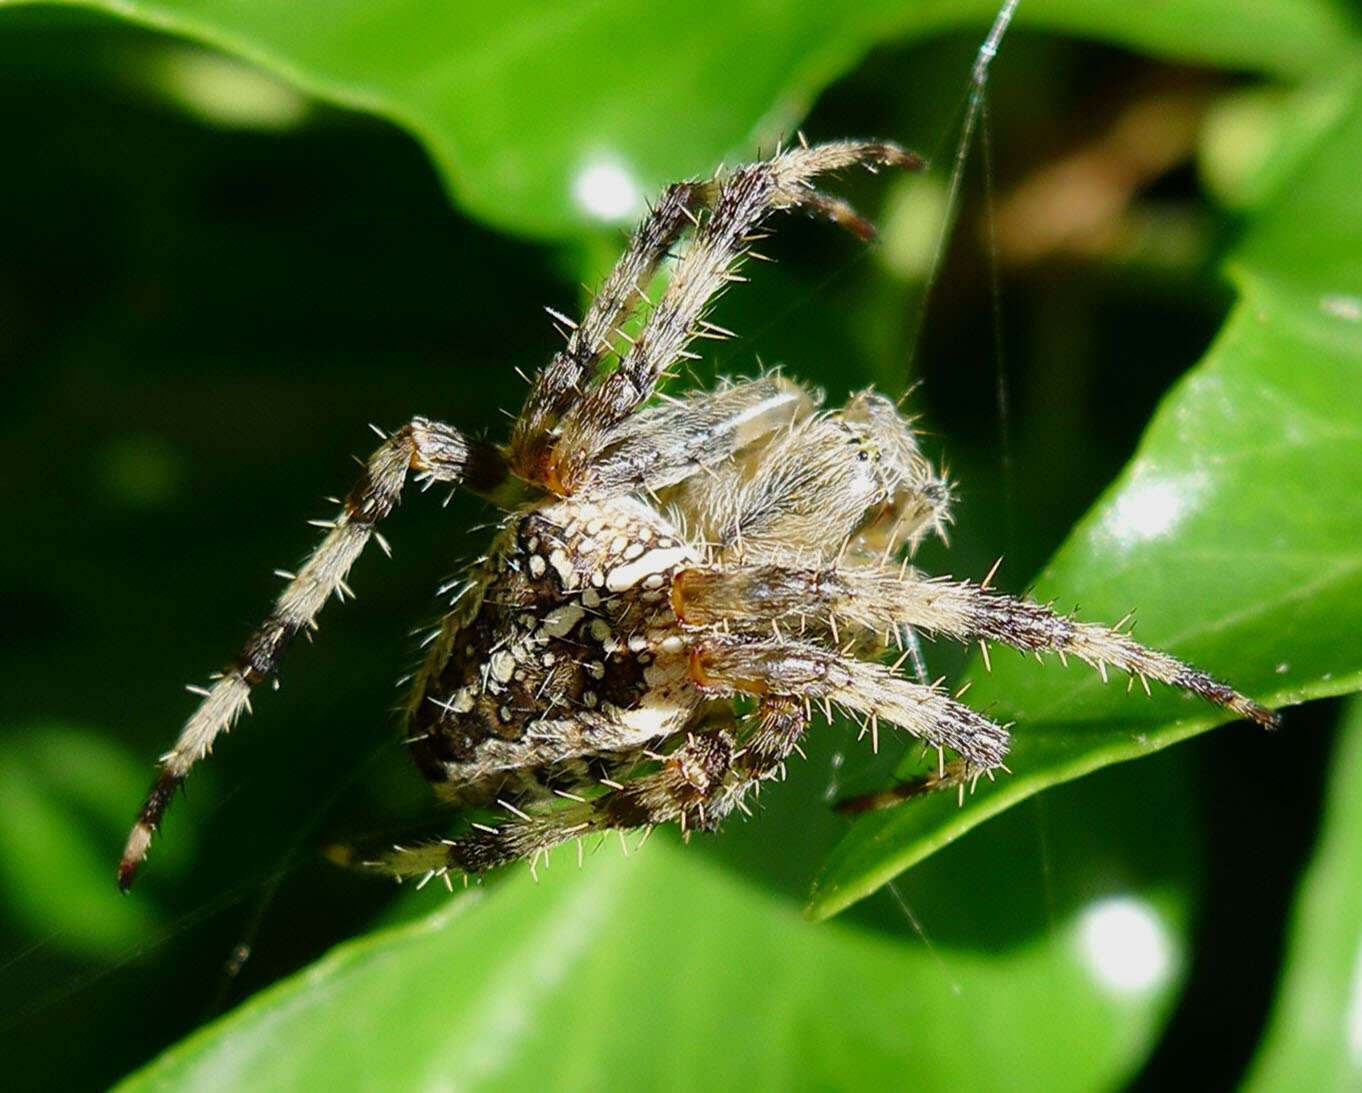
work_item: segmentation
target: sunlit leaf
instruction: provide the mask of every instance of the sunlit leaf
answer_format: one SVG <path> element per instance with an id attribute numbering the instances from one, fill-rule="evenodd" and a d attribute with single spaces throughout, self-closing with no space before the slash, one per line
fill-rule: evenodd
<path id="1" fill-rule="evenodd" d="M 1146 1052 L 1182 978 L 1188 906 L 1173 879 L 1189 863 L 1185 796 L 1193 787 L 1164 764 L 1164 784 L 1130 785 L 1113 821 L 1118 833 L 1103 850 L 1074 820 L 1093 800 L 1056 800 L 1049 919 L 1033 864 L 980 876 L 958 855 L 933 892 L 909 891 L 927 941 L 900 915 L 881 925 L 806 923 L 793 903 L 717 865 L 709 855 L 660 835 L 626 860 L 612 839 L 578 870 L 571 851 L 559 852 L 535 884 L 523 868 L 487 892 L 456 893 L 452 906 L 339 947 L 308 970 L 267 990 L 174 1048 L 123 1084 L 124 1090 L 440 1086 L 465 1089 L 742 1088 L 1087 1089 L 1115 1085 Z M 977 884 L 1009 884 L 1009 905 L 964 924 L 960 911 Z M 452 898 L 429 888 L 412 897 L 429 908 Z M 1151 824 L 1142 806 L 1153 799 L 1166 805 Z M 1149 838 L 1148 854 L 1129 853 Z"/>
<path id="2" fill-rule="evenodd" d="M 1362 1083 L 1362 703 L 1353 700 L 1335 751 L 1323 829 L 1314 858 L 1300 888 L 1291 931 L 1290 947 L 1274 1013 L 1245 1089 L 1252 1091 L 1355 1088 Z"/>
<path id="3" fill-rule="evenodd" d="M 42 723 L 4 736 L 0 754 L 0 882 L 8 912 L 20 919 L 33 941 L 50 951 L 85 957 L 109 958 L 146 939 L 159 920 L 152 903 L 122 900 L 109 879 L 108 859 L 127 824 L 127 801 L 141 790 L 146 780 L 142 767 L 100 735 L 87 729 Z M 185 831 L 186 843 L 166 856 L 170 870 L 184 862 L 192 832 Z"/>
<path id="4" fill-rule="evenodd" d="M 653 2 L 528 0 L 500 5 L 454 0 L 383 4 L 354 0 L 83 0 L 82 5 L 207 44 L 257 65 L 319 98 L 391 119 L 423 141 L 458 203 L 507 231 L 552 236 L 574 234 L 591 221 L 629 221 L 664 181 L 708 170 L 726 156 L 743 155 L 792 131 L 822 86 L 849 68 L 875 43 L 990 22 L 998 5 L 992 0 L 944 3 L 876 0 L 847 7 L 806 0 L 775 4 L 754 0 L 699 5 Z M 1325 0 L 1284 0 L 1247 7 L 1229 0 L 1181 0 L 1153 5 L 1114 5 L 1096 0 L 1029 0 L 1020 10 L 1021 23 L 1089 34 L 1168 56 L 1300 76 L 1329 66 L 1348 44 L 1348 8 Z M 196 112 L 213 117 L 212 90 L 198 71 L 194 88 Z M 223 72 L 221 95 L 242 94 L 239 77 Z"/>
<path id="5" fill-rule="evenodd" d="M 1362 176 L 1362 100 L 1356 99 L 1249 234 L 1229 265 L 1242 297 L 1204 361 L 1164 400 L 1129 467 L 1077 528 L 1036 583 L 1034 594 L 1067 609 L 1080 604 L 1084 618 L 1113 621 L 1137 607 L 1139 637 L 1230 679 L 1244 691 L 1276 705 L 1358 689 L 1362 674 L 1351 638 L 1362 625 L 1362 459 L 1362 208 L 1355 199 L 1355 179 Z M 977 679 L 969 700 L 1017 723 L 1010 775 L 983 786 L 960 807 L 945 797 L 909 804 L 861 820 L 832 854 L 816 884 L 811 909 L 818 916 L 834 913 L 985 819 L 1050 785 L 1169 745 L 1221 723 L 1224 716 L 1192 699 L 1159 689 L 1151 702 L 1080 668 L 1045 667 L 999 652 L 991 674 Z"/>

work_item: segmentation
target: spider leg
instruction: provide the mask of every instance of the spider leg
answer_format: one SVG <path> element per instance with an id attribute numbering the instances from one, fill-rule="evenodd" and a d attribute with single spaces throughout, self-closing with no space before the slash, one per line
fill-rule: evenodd
<path id="1" fill-rule="evenodd" d="M 809 710 L 803 701 L 793 698 L 767 695 L 762 698 L 754 718 L 756 725 L 742 740 L 740 750 L 735 753 L 732 766 L 715 795 L 715 800 L 707 807 L 716 825 L 735 808 L 744 808 L 744 800 L 750 790 L 761 781 L 784 777 L 786 759 L 796 751 L 809 723 Z"/>
<path id="2" fill-rule="evenodd" d="M 773 374 L 665 403 L 630 418 L 598 462 L 590 467 L 580 493 L 589 497 L 665 489 L 718 464 L 773 433 L 809 415 L 815 399 L 799 385 Z"/>
<path id="3" fill-rule="evenodd" d="M 1001 767 L 1009 742 L 1008 731 L 936 688 L 903 679 L 886 666 L 830 650 L 811 642 L 793 639 L 760 640 L 732 635 L 713 634 L 699 638 L 691 647 L 691 674 L 699 686 L 717 696 L 748 694 L 838 705 L 863 715 L 873 733 L 881 721 L 900 728 L 936 747 L 948 748 L 962 757 L 974 771 Z"/>
<path id="4" fill-rule="evenodd" d="M 508 463 L 521 478 L 554 486 L 553 458 L 561 422 L 598 371 L 604 359 L 613 352 L 621 324 L 634 312 L 663 260 L 686 229 L 697 221 L 697 213 L 714 187 L 710 184 L 682 181 L 668 187 L 633 236 L 627 248 L 595 296 L 580 323 L 572 329 L 566 346 L 556 354 L 536 377 L 515 425 L 509 447 Z"/>
<path id="5" fill-rule="evenodd" d="M 514 441 L 512 463 L 519 472 L 565 495 L 579 488 L 591 465 L 612 442 L 616 427 L 652 394 L 662 372 L 686 353 L 688 344 L 704 330 L 702 316 L 708 303 L 730 282 L 741 279 L 736 271 L 759 224 L 773 211 L 802 207 L 865 234 L 870 227 L 845 204 L 814 191 L 811 181 L 819 175 L 850 165 L 919 167 L 921 159 L 888 142 L 839 141 L 784 150 L 769 159 L 741 167 L 711 184 L 707 215 L 698 221 L 689 246 L 644 326 L 612 372 L 598 378 L 574 373 L 576 382 L 589 381 L 574 400 L 562 399 L 563 410 L 556 426 L 558 435 L 539 444 L 538 461 L 525 466 Z M 684 212 L 695 216 L 688 204 Z"/>
<path id="6" fill-rule="evenodd" d="M 655 770 L 632 778 L 595 799 L 574 798 L 550 808 L 532 812 L 510 809 L 506 819 L 496 825 L 475 823 L 467 833 L 445 841 L 398 849 L 369 864 L 399 877 L 456 874 L 478 874 L 527 857 L 533 867 L 539 855 L 568 840 L 614 828 L 631 829 L 676 821 L 686 830 L 714 828 L 723 814 L 706 806 L 715 801 L 733 769 L 736 748 L 732 712 L 718 710 L 681 739 L 680 743 L 658 762 Z"/>
<path id="7" fill-rule="evenodd" d="M 1208 674 L 1162 652 L 1145 647 L 1120 630 L 1078 621 L 1045 607 L 971 582 L 922 578 L 909 569 L 857 566 L 803 569 L 758 565 L 680 571 L 674 580 L 672 597 L 675 614 L 686 626 L 745 625 L 765 634 L 773 624 L 807 619 L 815 625 L 882 635 L 904 625 L 963 641 L 995 641 L 1025 651 L 1050 651 L 1079 658 L 1104 672 L 1107 664 L 1140 679 L 1152 679 L 1186 690 L 1265 726 L 1276 725 L 1276 715 Z"/>
<path id="8" fill-rule="evenodd" d="M 838 799 L 833 806 L 836 811 L 848 815 L 853 815 L 890 808 L 910 799 L 972 782 L 977 775 L 963 760 L 954 760 L 940 765 L 923 776 L 900 782 L 884 790 Z"/>
<path id="9" fill-rule="evenodd" d="M 739 742 L 731 710 L 713 710 L 650 772 L 635 777 L 593 800 L 578 799 L 546 811 L 516 812 L 499 825 L 478 824 L 458 838 L 410 847 L 400 847 L 367 865 L 403 878 L 478 874 L 526 857 L 534 867 L 538 856 L 571 839 L 612 829 L 628 830 L 676 821 L 684 831 L 715 830 L 757 782 L 783 775 L 785 761 L 796 748 L 808 724 L 804 701 L 767 695 L 754 716 L 755 725 Z"/>
<path id="10" fill-rule="evenodd" d="M 209 753 L 218 735 L 228 730 L 249 706 L 249 693 L 256 684 L 274 676 L 289 645 L 300 631 L 314 629 L 317 615 L 332 593 L 341 598 L 349 592 L 345 576 L 375 531 L 375 525 L 394 509 L 409 471 L 431 480 L 461 482 L 479 490 L 495 490 L 506 473 L 498 453 L 466 438 L 452 426 L 418 417 L 388 437 L 370 458 L 334 520 L 326 522 L 328 532 L 299 571 L 291 577 L 268 615 L 246 642 L 232 666 L 201 692 L 202 700 L 187 722 L 173 748 L 160 759 L 158 775 L 127 840 L 117 875 L 121 889 L 129 889 L 171 798 L 193 765 Z"/>
<path id="11" fill-rule="evenodd" d="M 752 730 L 738 742 L 731 710 L 714 710 L 661 761 L 655 771 L 637 776 L 594 800 L 578 800 L 543 812 L 519 813 L 496 826 L 481 824 L 456 839 L 397 849 L 369 865 L 403 878 L 479 873 L 527 857 L 533 866 L 538 856 L 569 840 L 613 828 L 626 830 L 678 821 L 683 831 L 715 830 L 757 782 L 782 775 L 786 758 L 795 750 L 807 726 L 807 712 L 802 700 L 766 696 L 760 703 Z"/>

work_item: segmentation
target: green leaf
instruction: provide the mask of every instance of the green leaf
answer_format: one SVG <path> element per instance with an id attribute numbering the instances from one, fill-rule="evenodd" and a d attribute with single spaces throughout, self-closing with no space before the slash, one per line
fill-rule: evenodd
<path id="1" fill-rule="evenodd" d="M 1362 702 L 1352 701 L 1334 752 L 1323 828 L 1313 860 L 1301 884 L 1290 933 L 1289 951 L 1272 1018 L 1245 1087 L 1249 1091 L 1356 1088 L 1362 1084 L 1362 835 Z"/>
<path id="2" fill-rule="evenodd" d="M 1137 606 L 1141 639 L 1215 672 L 1273 706 L 1352 691 L 1362 684 L 1352 639 L 1362 625 L 1362 458 L 1362 208 L 1354 196 L 1362 168 L 1362 98 L 1355 94 L 1349 107 L 1258 221 L 1228 266 L 1242 296 L 1206 358 L 1165 399 L 1123 475 L 1078 526 L 1036 583 L 1034 595 L 1066 609 L 1081 604 L 1083 618 L 1114 621 Z M 817 918 L 833 914 L 984 820 L 1051 785 L 1166 747 L 1226 720 L 1220 712 L 1163 689 L 1149 702 L 1076 667 L 1042 666 L 999 652 L 990 675 L 976 678 L 970 701 L 1016 723 L 1011 775 L 983 786 L 960 807 L 945 796 L 913 803 L 859 821 L 832 853 L 814 887 L 810 910 Z"/>
<path id="3" fill-rule="evenodd" d="M 85 958 L 112 958 L 147 940 L 161 923 L 161 916 L 149 902 L 123 900 L 108 879 L 110 854 L 116 852 L 127 824 L 127 802 L 141 791 L 147 779 L 143 767 L 98 732 L 62 724 L 44 723 L 0 735 L 0 855 L 0 887 L 8 913 L 49 950 Z M 165 856 L 168 870 L 182 869 L 192 848 L 192 832 L 185 831 L 186 840 Z"/>
<path id="4" fill-rule="evenodd" d="M 1099 0 L 1023 0 L 1018 9 L 1018 21 L 1068 33 L 1088 35 L 1152 54 L 1201 64 L 1259 69 L 1283 76 L 1309 76 L 1356 49 L 1357 15 L 1350 5 L 1322 0 L 1282 0 L 1246 5 L 1218 0 L 1183 0 L 1155 5 L 1110 4 Z M 999 5 L 985 2 L 976 6 L 980 20 L 988 21 Z M 1277 40 L 1279 33 L 1297 37 L 1290 41 Z"/>
<path id="5" fill-rule="evenodd" d="M 434 1086 L 465 1089 L 742 1088 L 1089 1089 L 1117 1085 L 1145 1055 L 1180 985 L 1188 910 L 1182 882 L 1192 867 L 1197 835 L 1185 819 L 1192 780 L 1166 762 L 1136 782 L 1109 777 L 1101 791 L 1116 802 L 1111 833 L 1072 822 L 1096 805 L 1089 783 L 1054 801 L 1048 877 L 1016 845 L 1035 843 L 1030 821 L 994 827 L 1003 841 L 984 849 L 991 866 L 965 853 L 905 894 L 929 938 L 925 944 L 898 910 L 881 923 L 808 924 L 792 903 L 718 865 L 700 846 L 680 847 L 661 833 L 626 861 L 611 839 L 578 870 L 570 850 L 557 855 L 536 884 L 522 867 L 489 889 L 456 894 L 453 906 L 340 946 L 307 970 L 263 992 L 178 1045 L 124 1083 L 122 1089 L 424 1088 Z M 427 908 L 450 900 L 438 886 L 410 896 Z M 1008 899 L 979 902 L 975 889 L 1006 889 Z M 980 908 L 973 924 L 961 908 Z"/>
<path id="6" fill-rule="evenodd" d="M 743 156 L 793 130 L 819 90 L 883 39 L 919 37 L 953 27 L 986 25 L 996 12 L 996 0 L 959 0 L 955 3 L 872 0 L 849 7 L 808 0 L 777 4 L 761 0 L 682 4 L 617 0 L 528 0 L 500 5 L 458 0 L 414 0 L 399 4 L 352 0 L 78 0 L 81 5 L 196 41 L 257 65 L 323 100 L 386 117 L 424 143 L 453 197 L 470 212 L 508 231 L 559 238 L 577 235 L 593 221 L 629 221 L 662 183 L 709 170 L 725 156 Z M 1114 5 L 1102 0 L 1031 0 L 1019 9 L 1021 22 L 1093 35 L 1172 57 L 1301 76 L 1331 66 L 1350 45 L 1348 7 L 1325 0 L 1282 0 L 1246 7 L 1231 0 L 1181 0 L 1154 5 Z M 229 93 L 238 81 L 223 72 Z"/>

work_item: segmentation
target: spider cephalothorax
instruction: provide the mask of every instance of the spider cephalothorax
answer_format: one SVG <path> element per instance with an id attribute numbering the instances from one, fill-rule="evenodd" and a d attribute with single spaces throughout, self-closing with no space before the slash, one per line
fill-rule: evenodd
<path id="1" fill-rule="evenodd" d="M 725 333 L 702 318 L 771 212 L 797 208 L 870 236 L 871 228 L 847 204 L 812 187 L 815 176 L 850 165 L 917 167 L 916 157 L 887 142 L 843 141 L 792 148 L 708 181 L 676 183 L 665 191 L 561 350 L 537 376 L 505 448 L 473 441 L 453 427 L 418 417 L 383 440 L 316 549 L 229 669 L 213 682 L 162 766 L 119 864 L 120 884 L 130 884 L 175 789 L 246 706 L 251 687 L 275 674 L 288 644 L 345 585 L 351 564 L 397 502 L 407 475 L 464 485 L 508 510 L 491 549 L 460 586 L 412 684 L 403 727 L 418 767 L 442 796 L 459 806 L 491 806 L 501 817 L 439 843 L 397 850 L 378 863 L 400 876 L 479 872 L 593 831 L 677 822 L 685 829 L 716 827 L 761 780 L 779 775 L 816 712 L 841 707 L 859 714 L 873 735 L 891 725 L 957 757 L 933 784 L 961 783 L 1002 766 L 1009 733 L 935 685 L 905 678 L 877 658 L 913 631 L 1067 655 L 1180 687 L 1264 724 L 1274 715 L 1220 682 L 1113 629 L 1083 623 L 973 583 L 925 577 L 902 560 L 925 534 L 940 533 L 951 516 L 948 484 L 923 456 L 910 423 L 892 401 L 867 390 L 832 411 L 820 408 L 821 396 L 775 374 L 671 399 L 652 401 L 659 379 L 699 335 Z M 689 241 L 655 303 L 645 295 L 664 260 L 687 232 Z M 632 337 L 622 325 L 640 311 L 645 317 Z"/>

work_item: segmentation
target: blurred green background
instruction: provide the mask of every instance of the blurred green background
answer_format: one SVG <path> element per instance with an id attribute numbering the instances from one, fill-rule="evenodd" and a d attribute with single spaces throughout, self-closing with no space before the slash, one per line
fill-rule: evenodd
<path id="1" fill-rule="evenodd" d="M 1260 697 L 1282 702 L 1355 691 L 1360 671 L 1362 267 L 1357 207 L 1358 27 L 1347 4 L 1281 2 L 1267 9 L 1185 0 L 1149 12 L 1075 0 L 1027 3 L 1001 49 L 940 280 L 925 292 L 976 50 L 993 11 L 984 3 L 624 5 L 133 2 L 121 21 L 97 9 L 0 4 L 0 355 L 6 528 L 0 555 L 0 1030 L 10 1088 L 105 1087 L 169 1051 L 129 1087 L 602 1088 L 1165 1088 L 1169 1085 L 1347 1088 L 1362 1081 L 1362 716 L 1329 698 L 1292 709 L 1275 735 L 1239 726 L 1031 797 L 1038 788 L 1209 728 L 1204 710 L 1093 691 L 1086 670 L 999 665 L 995 713 L 1019 717 L 1016 806 L 880 889 L 879 881 L 1014 799 L 996 796 L 853 829 L 827 807 L 831 796 L 888 784 L 903 749 L 872 756 L 851 725 L 817 729 L 787 783 L 764 791 L 757 818 L 688 845 L 661 831 L 639 852 L 561 853 L 536 884 L 517 867 L 464 894 L 406 890 L 326 864 L 318 848 L 436 835 L 445 823 L 394 737 L 394 691 L 444 578 L 485 543 L 492 513 L 474 500 L 412 496 L 386 527 L 396 558 L 365 557 L 353 576 L 358 602 L 326 612 L 319 642 L 291 653 L 282 685 L 191 780 L 133 896 L 118 898 L 112 868 L 152 768 L 193 703 L 179 688 L 225 662 L 314 535 L 303 523 L 348 486 L 372 422 L 393 427 L 417 412 L 496 434 L 558 339 L 542 306 L 573 313 L 616 255 L 638 204 L 667 180 L 754 155 L 783 134 L 890 136 L 932 157 L 924 179 L 849 177 L 836 185 L 883 227 L 872 249 L 805 220 L 788 220 L 715 319 L 742 334 L 695 367 L 700 380 L 780 362 L 836 399 L 861 386 L 906 390 L 962 495 L 951 545 L 925 548 L 924 568 L 978 578 L 1002 554 L 1001 586 L 1021 592 L 1124 466 L 1126 477 L 1075 534 L 1040 587 L 1106 622 L 1136 606 L 1146 640 L 1166 638 Z M 1210 491 L 1190 532 L 1169 533 L 1133 564 L 1099 533 L 1133 487 L 1184 457 L 1241 474 L 1247 492 Z M 872 896 L 823 924 L 800 915 L 819 880 Z M 958 648 L 928 647 L 932 672 L 968 671 Z M 1182 620 L 1217 619 L 1213 634 L 1191 637 Z"/>

